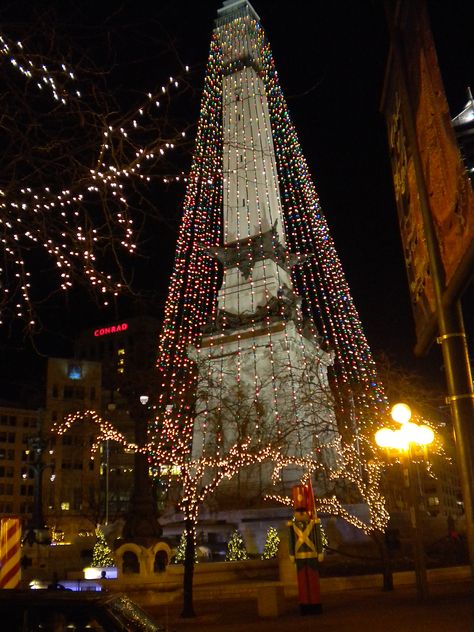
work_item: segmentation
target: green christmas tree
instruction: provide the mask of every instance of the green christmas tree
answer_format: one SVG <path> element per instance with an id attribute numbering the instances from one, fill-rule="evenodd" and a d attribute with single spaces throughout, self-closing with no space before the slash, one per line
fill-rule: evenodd
<path id="1" fill-rule="evenodd" d="M 278 550 L 280 542 L 280 537 L 279 537 L 277 529 L 273 527 L 269 527 L 267 531 L 265 544 L 261 559 L 267 560 L 276 558 L 278 554 Z"/>
<path id="2" fill-rule="evenodd" d="M 93 552 L 92 567 L 110 567 L 115 566 L 115 561 L 112 555 L 111 550 L 107 543 L 104 535 L 99 526 L 96 531 L 97 540 L 93 548 Z"/>
<path id="3" fill-rule="evenodd" d="M 186 551 L 186 531 L 184 531 L 181 536 L 179 543 L 176 549 L 175 554 L 172 561 L 176 564 L 184 563 L 185 559 Z M 194 561 L 196 565 L 198 562 L 197 547 L 195 547 L 195 557 Z"/>
<path id="4" fill-rule="evenodd" d="M 245 543 L 241 534 L 237 529 L 232 534 L 228 544 L 226 557 L 226 561 L 238 561 L 245 560 L 249 559 L 248 554 L 245 547 Z"/>

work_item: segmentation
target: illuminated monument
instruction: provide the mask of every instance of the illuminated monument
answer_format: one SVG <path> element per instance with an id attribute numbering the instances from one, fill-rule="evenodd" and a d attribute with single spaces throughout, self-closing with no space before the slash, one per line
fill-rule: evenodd
<path id="1" fill-rule="evenodd" d="M 159 367 L 162 373 L 162 409 L 167 411 L 151 429 L 166 434 L 170 450 L 188 450 L 191 458 L 220 455 L 224 460 L 234 446 L 244 454 L 257 455 L 270 446 L 285 465 L 278 480 L 270 480 L 271 464 L 264 462 L 241 468 L 224 489 L 230 499 L 236 500 L 236 490 L 246 506 L 260 502 L 264 494 L 287 489 L 305 473 L 300 458 L 317 455 L 327 469 L 335 465 L 340 438 L 358 431 L 361 411 L 383 409 L 383 395 L 377 383 L 371 355 L 279 85 L 271 51 L 255 10 L 246 0 L 226 1 L 219 11 L 212 38 L 195 149 L 160 344 Z M 321 490 L 325 483 L 323 474 L 312 479 Z"/>

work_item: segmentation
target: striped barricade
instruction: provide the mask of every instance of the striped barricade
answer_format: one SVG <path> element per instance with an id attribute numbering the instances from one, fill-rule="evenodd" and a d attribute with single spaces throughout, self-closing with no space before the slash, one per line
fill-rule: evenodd
<path id="1" fill-rule="evenodd" d="M 17 588 L 20 582 L 21 570 L 20 566 L 21 546 L 21 530 L 19 518 L 0 518 L 0 589 L 12 589 Z"/>

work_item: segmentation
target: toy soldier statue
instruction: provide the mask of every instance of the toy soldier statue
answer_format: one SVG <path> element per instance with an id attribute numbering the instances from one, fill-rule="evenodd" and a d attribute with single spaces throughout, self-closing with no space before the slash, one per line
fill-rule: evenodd
<path id="1" fill-rule="evenodd" d="M 296 562 L 298 589 L 298 598 L 301 615 L 321 613 L 322 609 L 320 598 L 319 562 L 323 560 L 323 550 L 321 526 L 320 521 L 317 517 L 311 485 L 298 485 L 293 488 L 294 518 L 288 524 L 290 531 L 289 546 L 290 558 Z"/>

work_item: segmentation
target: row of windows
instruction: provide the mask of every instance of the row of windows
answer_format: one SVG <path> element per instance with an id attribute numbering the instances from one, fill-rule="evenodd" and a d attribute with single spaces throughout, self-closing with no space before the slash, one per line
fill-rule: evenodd
<path id="1" fill-rule="evenodd" d="M 0 443 L 7 443 L 12 444 L 16 443 L 17 439 L 17 432 L 10 432 L 0 431 Z M 22 444 L 27 445 L 28 443 L 28 439 L 33 435 L 29 434 L 24 434 L 21 436 Z"/>
<path id="2" fill-rule="evenodd" d="M 63 399 L 73 399 L 84 400 L 87 396 L 86 386 L 79 386 L 65 385 L 63 389 Z M 95 386 L 91 386 L 89 390 L 89 400 L 95 401 L 97 397 L 97 392 Z M 56 385 L 52 385 L 52 398 L 59 398 L 60 388 Z"/>
<path id="3" fill-rule="evenodd" d="M 10 502 L 0 502 L 0 513 L 9 514 L 13 513 L 13 504 Z M 32 507 L 31 503 L 24 502 L 20 504 L 20 514 L 32 514 Z"/>
<path id="4" fill-rule="evenodd" d="M 13 426 L 13 427 L 17 425 L 17 417 L 12 415 L 0 415 L 0 424 L 3 426 Z"/>
<path id="5" fill-rule="evenodd" d="M 62 470 L 72 470 L 70 469 L 78 470 L 82 470 L 83 466 L 82 462 L 74 462 L 74 463 L 67 461 L 62 461 L 61 466 Z"/>
<path id="6" fill-rule="evenodd" d="M 0 431 L 0 443 L 15 443 L 16 437 L 16 433 L 14 432 L 8 432 Z"/>
<path id="7" fill-rule="evenodd" d="M 77 446 L 92 445 L 93 441 L 93 437 L 88 439 L 82 436 L 67 434 L 61 437 L 61 444 L 64 446 Z M 0 431 L 0 444 L 5 443 L 12 444 L 16 443 L 17 437 L 16 432 L 4 432 Z M 14 450 L 3 447 L 0 447 L 0 460 L 6 459 L 7 460 L 13 460 L 15 457 Z M 31 435 L 24 434 L 22 437 L 22 444 L 27 445 Z M 51 437 L 49 440 L 50 447 L 54 447 L 57 442 L 56 437 Z M 26 458 L 25 454 L 21 455 Z"/>
<path id="8" fill-rule="evenodd" d="M 81 355 L 90 360 L 101 360 L 105 357 L 112 355 L 118 350 L 123 349 L 126 347 L 133 347 L 135 341 L 133 335 L 129 335 L 125 336 L 122 335 L 118 338 L 112 337 L 106 340 L 102 340 L 94 345 L 87 347 L 83 346 L 80 350 Z"/>
<path id="9" fill-rule="evenodd" d="M 2 414 L 0 417 L 0 425 L 6 427 L 16 427 L 18 424 L 18 419 L 16 415 L 10 415 Z M 37 419 L 33 417 L 24 417 L 21 425 L 24 427 L 29 427 L 33 428 L 37 427 Z"/>

